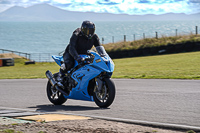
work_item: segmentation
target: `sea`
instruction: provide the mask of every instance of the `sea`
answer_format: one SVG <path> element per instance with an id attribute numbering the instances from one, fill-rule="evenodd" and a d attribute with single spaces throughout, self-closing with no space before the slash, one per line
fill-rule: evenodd
<path id="1" fill-rule="evenodd" d="M 70 38 L 72 34 L 75 29 L 80 27 L 82 22 L 0 22 L 0 49 L 4 49 L 22 52 L 27 53 L 45 53 L 56 54 L 62 52 L 66 47 L 69 43 Z M 121 41 L 124 41 L 124 37 L 128 41 L 138 40 L 144 38 L 150 38 L 155 37 L 157 31 L 158 37 L 167 36 L 175 36 L 176 34 L 180 35 L 195 34 L 196 30 L 196 26 L 198 26 L 198 32 L 200 35 L 200 21 L 145 21 L 141 22 L 137 21 L 110 21 L 108 22 L 94 22 L 96 27 L 95 33 L 98 35 L 102 44 L 113 43 Z"/>

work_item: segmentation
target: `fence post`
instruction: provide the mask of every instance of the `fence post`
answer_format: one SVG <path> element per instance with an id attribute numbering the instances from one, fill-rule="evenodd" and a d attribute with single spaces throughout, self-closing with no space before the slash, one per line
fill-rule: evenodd
<path id="1" fill-rule="evenodd" d="M 112 36 L 112 41 L 114 44 L 114 36 Z"/>
<path id="2" fill-rule="evenodd" d="M 134 42 L 135 40 L 135 33 L 133 36 Z"/>
<path id="3" fill-rule="evenodd" d="M 145 33 L 143 33 L 143 39 L 145 39 Z"/>
<path id="4" fill-rule="evenodd" d="M 196 26 L 196 35 L 198 35 L 198 26 Z"/>
<path id="5" fill-rule="evenodd" d="M 126 42 L 126 35 L 124 35 L 124 42 Z"/>
<path id="6" fill-rule="evenodd" d="M 29 54 L 29 60 L 31 60 L 30 57 L 31 59 L 31 54 Z"/>
<path id="7" fill-rule="evenodd" d="M 49 52 L 48 55 L 49 59 L 48 57 L 49 61 L 50 63 L 50 56 L 51 56 Z"/>
<path id="8" fill-rule="evenodd" d="M 104 44 L 104 38 L 102 36 L 102 44 Z"/>
<path id="9" fill-rule="evenodd" d="M 40 54 L 39 52 L 39 63 L 41 59 Z"/>
<path id="10" fill-rule="evenodd" d="M 156 39 L 158 39 L 158 33 L 156 31 Z"/>
<path id="11" fill-rule="evenodd" d="M 177 28 L 176 31 L 176 38 L 178 34 L 178 32 L 177 34 L 178 30 Z"/>

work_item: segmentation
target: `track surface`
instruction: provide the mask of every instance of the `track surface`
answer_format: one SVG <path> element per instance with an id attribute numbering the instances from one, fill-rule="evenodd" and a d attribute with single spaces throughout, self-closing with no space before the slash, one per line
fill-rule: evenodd
<path id="1" fill-rule="evenodd" d="M 184 125 L 200 127 L 200 80 L 177 80 L 155 79 L 113 79 L 115 83 L 117 92 L 116 93 L 116 97 L 114 103 L 107 109 L 101 109 L 96 106 L 94 102 L 90 102 L 73 100 L 69 99 L 64 105 L 58 106 L 53 106 L 48 100 L 46 94 L 46 87 L 47 79 L 7 79 L 3 80 L 0 80 L 0 107 L 14 108 L 27 109 L 38 111 L 43 111 L 57 113 L 68 113 L 88 115 L 104 117 L 117 118 L 132 120 L 146 121 L 153 122 Z"/>

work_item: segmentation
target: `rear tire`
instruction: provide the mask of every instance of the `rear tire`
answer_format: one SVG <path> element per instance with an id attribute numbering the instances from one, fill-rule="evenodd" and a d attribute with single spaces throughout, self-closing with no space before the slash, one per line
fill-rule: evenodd
<path id="1" fill-rule="evenodd" d="M 50 102 L 54 104 L 55 105 L 61 105 L 66 102 L 67 99 L 64 97 L 62 93 L 55 89 L 55 86 L 54 88 L 48 80 L 47 87 L 47 96 Z"/>
<path id="2" fill-rule="evenodd" d="M 104 80 L 104 84 L 102 88 L 102 91 L 100 92 L 94 92 L 93 95 L 94 100 L 96 104 L 97 105 L 102 108 L 106 108 L 110 106 L 113 102 L 115 97 L 115 86 L 113 81 L 109 78 L 105 78 Z"/>

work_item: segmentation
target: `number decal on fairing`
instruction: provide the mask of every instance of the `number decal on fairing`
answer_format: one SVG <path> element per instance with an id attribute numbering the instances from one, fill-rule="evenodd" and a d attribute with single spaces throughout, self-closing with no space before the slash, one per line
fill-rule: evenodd
<path id="1" fill-rule="evenodd" d="M 81 79 L 82 81 L 82 78 L 86 75 L 82 73 L 74 73 L 72 76 L 76 79 L 80 81 Z"/>

